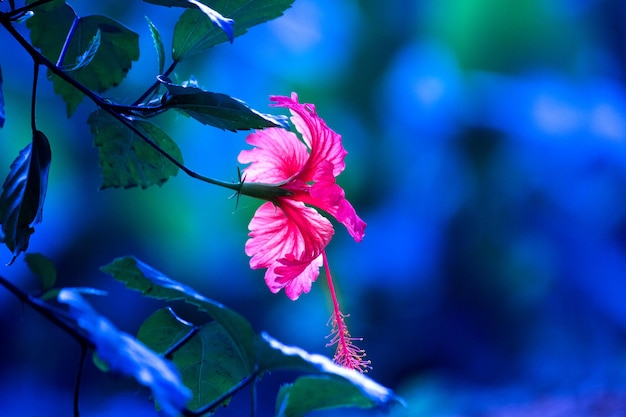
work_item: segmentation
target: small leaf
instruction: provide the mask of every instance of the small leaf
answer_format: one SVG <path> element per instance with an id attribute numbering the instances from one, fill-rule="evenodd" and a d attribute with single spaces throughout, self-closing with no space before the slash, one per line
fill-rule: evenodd
<path id="1" fill-rule="evenodd" d="M 233 25 L 234 21 L 232 19 L 226 18 L 216 11 L 199 1 L 195 0 L 144 0 L 145 2 L 171 7 L 179 7 L 197 9 L 210 19 L 210 20 L 214 26 L 222 30 L 226 35 L 232 44 L 233 38 Z"/>
<path id="2" fill-rule="evenodd" d="M 88 120 L 94 139 L 94 144 L 98 149 L 100 166 L 102 171 L 103 181 L 101 189 L 112 187 L 121 187 L 126 188 L 138 186 L 145 188 L 152 185 L 162 185 L 169 177 L 174 176 L 178 173 L 178 167 L 155 149 L 137 134 L 104 111 L 99 110 L 90 114 Z M 168 135 L 155 125 L 148 122 L 136 120 L 129 120 L 130 123 L 171 156 L 182 163 L 182 155 L 177 145 Z"/>
<path id="3" fill-rule="evenodd" d="M 281 387 L 277 396 L 276 411 L 276 417 L 301 417 L 313 411 L 343 407 L 371 408 L 375 406 L 374 402 L 347 380 L 327 375 L 312 375 L 298 378 L 293 384 L 288 384 Z"/>
<path id="4" fill-rule="evenodd" d="M 3 81 L 1 67 L 0 68 L 0 128 L 2 128 L 4 124 L 5 120 L 5 115 L 4 104 L 5 104 L 3 91 L 2 87 Z"/>
<path id="5" fill-rule="evenodd" d="M 86 338 L 95 346 L 98 357 L 107 364 L 109 369 L 114 372 L 133 377 L 141 384 L 151 389 L 153 395 L 156 401 L 166 414 L 173 417 L 178 416 L 191 396 L 190 390 L 183 385 L 178 370 L 171 362 L 161 357 L 130 335 L 120 331 L 107 319 L 96 312 L 84 299 L 81 294 L 86 293 L 102 295 L 100 291 L 91 289 L 71 288 L 63 288 L 58 295 L 58 301 L 67 304 L 70 308 L 70 316 L 76 320 L 77 326 L 84 330 Z"/>
<path id="6" fill-rule="evenodd" d="M 193 399 L 186 405 L 191 409 L 198 409 L 215 400 L 227 392 L 244 378 L 248 376 L 248 367 L 239 355 L 233 341 L 218 322 L 214 321 L 203 326 L 172 355 L 172 360 L 181 371 L 183 383 L 193 391 Z M 161 309 L 148 318 L 142 325 L 138 334 L 138 339 L 156 351 L 162 353 L 192 330 L 192 326 L 175 315 L 171 309 Z M 221 405 L 227 405 L 229 400 L 225 400 Z"/>
<path id="7" fill-rule="evenodd" d="M 172 56 L 175 61 L 179 61 L 186 57 L 210 48 L 229 39 L 222 31 L 212 25 L 201 11 L 192 9 L 185 11 L 175 25 L 172 48 Z M 235 21 L 233 36 L 236 37 L 245 34 L 250 27 L 273 19 L 282 15 L 284 11 L 290 7 L 294 0 L 215 0 L 210 2 L 211 6 Z M 209 1 L 203 0 L 203 4 Z"/>
<path id="8" fill-rule="evenodd" d="M 204 124 L 232 131 L 254 129 L 260 129 L 268 127 L 278 127 L 289 128 L 288 119 L 284 116 L 276 116 L 260 113 L 250 108 L 242 101 L 224 94 L 211 92 L 200 89 L 192 83 L 188 85 L 175 85 L 168 78 L 159 76 L 158 80 L 167 88 L 167 92 L 162 99 L 162 105 L 168 108 L 175 108 L 189 115 Z"/>
<path id="9" fill-rule="evenodd" d="M 41 222 L 43 208 L 47 187 L 48 176 L 51 159 L 51 152 L 49 143 L 45 135 L 39 131 L 34 131 L 32 142 L 23 149 L 11 165 L 10 172 L 3 185 L 3 191 L 0 197 L 0 221 L 4 235 L 4 242 L 13 254 L 12 263 L 18 255 L 27 249 L 31 235 L 34 231 L 34 226 Z"/>
<path id="10" fill-rule="evenodd" d="M 139 291 L 146 296 L 153 298 L 170 301 L 181 299 L 195 306 L 209 315 L 222 326 L 232 340 L 242 361 L 247 364 L 247 368 L 250 372 L 254 368 L 255 356 L 255 335 L 249 322 L 237 313 L 214 301 L 203 296 L 192 288 L 173 280 L 165 275 L 133 257 L 123 257 L 116 260 L 100 269 L 109 274 L 119 281 L 124 283 L 127 288 Z"/>
<path id="11" fill-rule="evenodd" d="M 79 56 L 75 64 L 69 67 L 64 67 L 63 69 L 68 72 L 75 71 L 88 65 L 93 59 L 97 51 L 100 46 L 101 40 L 101 34 L 100 29 L 98 29 L 87 49 L 84 53 Z"/>
<path id="12" fill-rule="evenodd" d="M 79 57 L 89 50 L 96 33 L 100 31 L 100 45 L 89 63 L 71 72 L 75 80 L 91 90 L 100 93 L 120 83 L 126 76 L 132 65 L 139 57 L 139 42 L 137 34 L 115 21 L 106 17 L 96 15 L 79 18 L 71 7 L 63 2 L 57 1 L 37 9 L 37 13 L 25 23 L 31 31 L 31 42 L 51 61 L 56 62 L 72 25 L 77 20 L 75 29 L 64 58 L 66 62 L 80 62 Z M 53 76 L 54 91 L 63 97 L 69 118 L 84 98 L 83 94 L 57 76 Z"/>
<path id="13" fill-rule="evenodd" d="M 42 284 L 42 290 L 46 291 L 52 288 L 56 284 L 57 272 L 55 266 L 50 258 L 38 253 L 30 253 L 25 255 L 25 260 L 31 272 L 38 276 Z"/>
<path id="14" fill-rule="evenodd" d="M 147 16 L 145 18 L 148 24 L 152 39 L 157 53 L 158 65 L 158 73 L 161 74 L 163 73 L 165 61 L 165 52 L 164 47 L 161 36 L 158 30 L 154 24 L 150 20 Z"/>

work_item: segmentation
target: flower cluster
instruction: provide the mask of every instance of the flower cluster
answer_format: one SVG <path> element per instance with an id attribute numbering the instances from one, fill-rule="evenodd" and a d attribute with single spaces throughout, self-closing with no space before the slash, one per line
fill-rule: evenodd
<path id="1" fill-rule="evenodd" d="M 336 178 L 345 168 L 344 158 L 347 153 L 343 147 L 340 135 L 330 129 L 317 114 L 314 105 L 299 103 L 297 95 L 293 92 L 291 97 L 277 96 L 271 97 L 276 106 L 288 108 L 291 113 L 291 121 L 301 136 L 280 128 L 272 128 L 256 131 L 248 136 L 246 140 L 254 148 L 240 152 L 238 159 L 241 164 L 249 164 L 243 171 L 245 181 L 241 186 L 240 193 L 269 200 L 258 208 L 249 225 L 249 239 L 245 246 L 245 253 L 251 257 L 250 266 L 254 269 L 266 269 L 265 281 L 270 290 L 275 293 L 284 288 L 287 296 L 293 300 L 310 291 L 312 283 L 318 278 L 320 268 L 324 265 L 333 300 L 334 310 L 331 320 L 333 327 L 331 344 L 337 344 L 336 362 L 351 368 L 362 370 L 370 363 L 361 358 L 365 354 L 350 343 L 356 339 L 350 337 L 336 298 L 325 252 L 334 232 L 331 222 L 315 209 L 322 210 L 344 225 L 355 241 L 360 242 L 363 238 L 366 224 L 345 197 L 344 191 L 336 182 Z M 337 360 L 347 355 L 351 360 Z"/>

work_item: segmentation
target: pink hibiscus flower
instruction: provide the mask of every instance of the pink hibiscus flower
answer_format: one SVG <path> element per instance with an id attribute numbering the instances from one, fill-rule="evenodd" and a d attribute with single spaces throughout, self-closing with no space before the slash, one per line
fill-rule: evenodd
<path id="1" fill-rule="evenodd" d="M 336 182 L 336 178 L 345 168 L 344 158 L 347 153 L 343 147 L 340 135 L 330 129 L 317 114 L 313 104 L 299 103 L 297 95 L 293 92 L 291 97 L 273 96 L 274 106 L 290 108 L 292 122 L 302 138 L 281 128 L 271 128 L 254 132 L 247 137 L 246 142 L 255 148 L 239 153 L 238 161 L 243 164 L 251 164 L 243 170 L 244 180 L 239 191 L 243 194 L 269 200 L 259 207 L 249 225 L 250 237 L 245 246 L 245 253 L 251 257 L 250 266 L 254 269 L 266 268 L 265 281 L 270 290 L 275 293 L 284 288 L 286 295 L 294 301 L 303 293 L 308 293 L 319 274 L 320 266 L 325 267 L 335 311 L 331 321 L 333 325 L 331 344 L 338 344 L 338 349 L 335 360 L 342 365 L 358 369 L 370 362 L 361 360 L 364 353 L 350 344 L 352 340 L 345 326 L 344 316 L 339 310 L 325 253 L 325 249 L 332 237 L 334 230 L 330 221 L 315 209 L 322 210 L 344 225 L 356 242 L 363 240 L 366 223 L 356 214 L 355 210 L 345 197 L 344 191 Z"/>

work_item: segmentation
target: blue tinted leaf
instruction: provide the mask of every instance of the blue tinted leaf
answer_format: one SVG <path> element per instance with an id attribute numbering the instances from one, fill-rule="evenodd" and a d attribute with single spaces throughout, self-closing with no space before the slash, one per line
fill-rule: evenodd
<path id="1" fill-rule="evenodd" d="M 158 72 L 159 74 L 163 73 L 165 61 L 165 52 L 164 47 L 161 36 L 156 26 L 152 23 L 148 17 L 145 17 L 149 26 L 149 28 L 157 54 L 158 64 Z"/>
<path id="2" fill-rule="evenodd" d="M 5 120 L 4 99 L 3 91 L 2 86 L 3 82 L 2 75 L 1 66 L 0 68 L 0 128 L 3 127 Z"/>
<path id="3" fill-rule="evenodd" d="M 167 108 L 175 108 L 189 115 L 202 123 L 223 129 L 232 131 L 254 129 L 260 129 L 268 127 L 281 127 L 289 129 L 289 125 L 287 117 L 281 115 L 275 116 L 258 112 L 250 108 L 245 102 L 224 94 L 205 91 L 190 83 L 186 85 L 175 85 L 167 77 L 158 77 L 159 81 L 167 88 L 167 92 L 162 99 L 162 104 Z"/>
<path id="4" fill-rule="evenodd" d="M 172 56 L 174 60 L 179 61 L 186 57 L 212 47 L 229 39 L 217 28 L 209 23 L 201 11 L 190 9 L 183 13 L 175 26 L 172 47 Z M 213 8 L 230 17 L 236 22 L 234 26 L 234 37 L 245 34 L 250 27 L 281 16 L 286 9 L 290 7 L 294 0 L 212 0 L 210 3 Z M 204 3 L 209 3 L 205 0 Z"/>
<path id="5" fill-rule="evenodd" d="M 194 305 L 209 315 L 222 326 L 232 340 L 237 349 L 238 354 L 247 365 L 250 372 L 254 367 L 255 355 L 254 341 L 255 335 L 249 322 L 237 313 L 227 308 L 222 304 L 205 297 L 190 287 L 173 280 L 165 275 L 133 257 L 126 257 L 117 259 L 100 269 L 111 275 L 116 279 L 124 283 L 128 288 L 142 292 L 146 296 L 169 301 L 182 299 L 186 302 Z"/>
<path id="6" fill-rule="evenodd" d="M 13 260 L 28 247 L 30 236 L 34 231 L 34 226 L 41 222 L 43 208 L 47 187 L 48 176 L 51 159 L 51 152 L 49 143 L 45 135 L 39 131 L 34 131 L 32 142 L 23 149 L 11 165 L 10 172 L 3 185 L 3 189 L 0 199 L 0 221 L 4 235 L 4 242 L 13 254 Z"/>
<path id="7" fill-rule="evenodd" d="M 232 19 L 226 18 L 216 11 L 199 1 L 195 0 L 144 0 L 145 2 L 171 7 L 195 8 L 199 10 L 210 19 L 213 25 L 220 28 L 227 36 L 231 43 L 234 37 L 233 34 L 233 25 L 234 21 Z"/>
<path id="8" fill-rule="evenodd" d="M 168 416 L 178 416 L 191 396 L 190 390 L 183 385 L 178 371 L 172 363 L 158 355 L 130 335 L 120 331 L 107 319 L 96 312 L 86 300 L 82 297 L 81 293 L 88 293 L 102 295 L 102 292 L 93 289 L 65 288 L 58 293 L 58 301 L 69 305 L 71 317 L 75 319 L 77 324 L 84 332 L 89 341 L 94 345 L 99 359 L 105 362 L 109 370 L 133 377 L 141 384 L 151 389 L 154 399 Z"/>
<path id="9" fill-rule="evenodd" d="M 259 370 L 284 369 L 297 369 L 309 372 L 319 372 L 343 378 L 359 390 L 364 397 L 362 400 L 370 401 L 372 407 L 386 408 L 392 403 L 401 401 L 391 390 L 379 384 L 365 375 L 357 371 L 339 366 L 327 357 L 317 354 L 311 354 L 298 347 L 285 345 L 266 334 L 262 334 L 262 342 L 257 353 Z M 360 399 L 359 404 L 363 404 Z"/>
<path id="10" fill-rule="evenodd" d="M 93 59 L 100 46 L 101 42 L 101 32 L 99 28 L 88 46 L 86 51 L 78 57 L 76 62 L 73 66 L 65 67 L 63 69 L 68 72 L 75 71 L 88 65 Z"/>
<path id="11" fill-rule="evenodd" d="M 373 401 L 348 380 L 327 375 L 311 375 L 298 378 L 294 383 L 281 386 L 276 401 L 276 417 L 302 417 L 313 411 L 343 407 L 371 408 L 376 405 Z"/>

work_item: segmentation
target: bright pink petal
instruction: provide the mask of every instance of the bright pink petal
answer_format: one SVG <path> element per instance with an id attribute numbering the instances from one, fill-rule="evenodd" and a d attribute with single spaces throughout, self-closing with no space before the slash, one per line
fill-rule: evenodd
<path id="1" fill-rule="evenodd" d="M 336 178 L 345 168 L 344 158 L 347 153 L 342 145 L 341 136 L 328 127 L 324 121 L 317 115 L 314 105 L 306 103 L 302 104 L 298 102 L 298 98 L 296 93 L 292 93 L 292 97 L 278 96 L 272 96 L 271 100 L 276 102 L 275 106 L 284 107 L 289 108 L 292 114 L 291 120 L 307 145 L 310 150 L 310 155 L 306 165 L 297 177 L 306 182 L 312 181 L 315 174 L 316 167 L 323 161 L 327 161 L 331 163 L 333 167 L 333 174 Z"/>
<path id="2" fill-rule="evenodd" d="M 301 202 L 280 198 L 278 207 L 269 201 L 259 207 L 249 225 L 250 233 L 250 239 L 246 242 L 245 249 L 246 255 L 251 256 L 250 265 L 252 269 L 268 268 L 265 278 L 268 286 L 273 292 L 277 292 L 284 287 L 289 287 L 288 296 L 293 299 L 297 298 L 301 293 L 309 291 L 311 282 L 317 278 L 320 264 L 319 257 L 322 251 L 330 241 L 334 231 L 330 222 L 312 208 L 306 206 Z"/>
<path id="3" fill-rule="evenodd" d="M 357 215 L 355 210 L 345 197 L 345 191 L 338 185 L 332 173 L 332 169 L 330 163 L 322 163 L 318 168 L 314 178 L 314 182 L 307 193 L 296 193 L 293 198 L 297 199 L 305 203 L 316 207 L 326 212 L 336 218 L 338 222 L 342 223 L 346 228 L 355 241 L 359 242 L 364 238 L 366 223 Z"/>
<path id="4" fill-rule="evenodd" d="M 309 156 L 306 147 L 295 134 L 280 128 L 268 128 L 248 135 L 245 142 L 256 147 L 252 149 L 241 151 L 238 157 L 240 164 L 251 164 L 243 170 L 246 182 L 255 182 L 271 184 L 278 184 L 288 180 L 299 172 L 304 166 Z"/>

